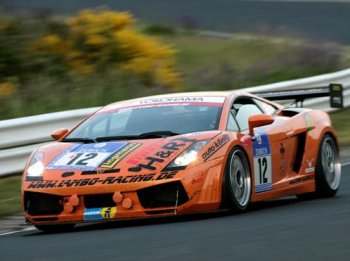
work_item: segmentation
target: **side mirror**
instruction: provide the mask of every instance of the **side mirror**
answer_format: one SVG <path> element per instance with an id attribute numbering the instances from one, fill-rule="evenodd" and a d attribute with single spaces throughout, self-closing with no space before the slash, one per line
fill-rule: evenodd
<path id="1" fill-rule="evenodd" d="M 56 130 L 51 133 L 51 137 L 55 140 L 59 140 L 63 137 L 68 133 L 68 129 L 64 128 L 63 128 Z"/>
<path id="2" fill-rule="evenodd" d="M 261 114 L 258 114 L 250 116 L 248 121 L 249 123 L 249 134 L 250 136 L 254 136 L 254 128 L 257 127 L 258 127 L 271 124 L 274 122 L 274 118 L 270 115 Z"/>

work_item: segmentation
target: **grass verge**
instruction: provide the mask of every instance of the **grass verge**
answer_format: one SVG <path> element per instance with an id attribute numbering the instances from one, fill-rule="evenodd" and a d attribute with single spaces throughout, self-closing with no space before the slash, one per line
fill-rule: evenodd
<path id="1" fill-rule="evenodd" d="M 331 116 L 332 123 L 336 131 L 340 145 L 343 146 L 350 146 L 350 108 L 345 109 L 330 113 L 330 118 Z"/>
<path id="2" fill-rule="evenodd" d="M 21 191 L 20 193 L 21 176 L 14 176 L 12 177 L 0 178 L 0 218 L 9 215 L 16 213 L 20 213 L 21 211 Z"/>

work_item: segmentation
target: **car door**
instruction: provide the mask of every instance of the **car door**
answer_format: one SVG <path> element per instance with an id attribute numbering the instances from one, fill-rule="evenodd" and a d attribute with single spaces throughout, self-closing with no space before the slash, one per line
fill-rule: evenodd
<path id="1" fill-rule="evenodd" d="M 277 119 L 272 124 L 256 128 L 255 129 L 255 133 L 251 143 L 253 154 L 253 165 L 252 169 L 254 173 L 254 184 L 252 184 L 256 193 L 261 193 L 270 191 L 274 188 L 278 187 L 280 182 L 284 178 L 287 164 L 286 160 L 288 159 L 287 155 L 290 144 L 290 140 L 286 134 L 290 127 L 287 126 L 285 121 Z M 277 111 L 273 106 L 260 100 L 255 99 L 251 97 L 246 97 L 242 96 L 236 98 L 232 105 L 231 112 L 237 124 L 239 131 L 243 133 L 248 134 L 249 123 L 248 120 L 251 115 L 262 114 L 273 114 Z"/>

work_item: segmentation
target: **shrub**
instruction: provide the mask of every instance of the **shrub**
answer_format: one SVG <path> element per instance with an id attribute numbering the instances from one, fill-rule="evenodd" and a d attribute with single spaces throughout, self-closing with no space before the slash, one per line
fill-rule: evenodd
<path id="1" fill-rule="evenodd" d="M 163 85 L 169 88 L 175 88 L 179 83 L 179 75 L 174 69 L 174 60 L 173 56 L 175 51 L 172 47 L 162 44 L 154 38 L 133 31 L 131 27 L 135 21 L 133 17 L 128 13 L 124 12 L 115 12 L 103 10 L 86 10 L 77 14 L 66 23 L 67 29 L 67 35 L 51 34 L 40 38 L 32 44 L 30 50 L 35 53 L 45 56 L 51 55 L 58 62 L 65 66 L 67 71 L 71 70 L 82 75 L 86 75 L 112 68 L 116 70 L 124 70 L 132 73 L 144 79 L 147 84 L 152 86 L 157 85 Z"/>
<path id="2" fill-rule="evenodd" d="M 176 34 L 176 30 L 173 27 L 159 24 L 151 24 L 153 25 L 149 25 L 144 28 L 143 31 L 148 34 L 155 35 L 174 35 Z"/>

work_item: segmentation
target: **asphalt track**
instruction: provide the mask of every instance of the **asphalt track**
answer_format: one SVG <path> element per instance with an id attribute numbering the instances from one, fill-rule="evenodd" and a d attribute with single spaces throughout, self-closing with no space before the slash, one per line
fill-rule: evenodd
<path id="1" fill-rule="evenodd" d="M 26 231 L 0 236 L 0 260 L 33 260 L 37 261 L 44 260 L 137 260 L 277 260 L 292 260 L 350 260 L 350 185 L 350 164 L 343 167 L 341 187 L 336 197 L 327 199 L 318 199 L 306 201 L 299 201 L 294 197 L 254 204 L 248 212 L 238 215 L 230 215 L 226 213 L 199 215 L 186 217 L 127 222 L 117 222 L 106 224 L 80 225 L 71 233 L 45 234 L 35 230 Z"/>

